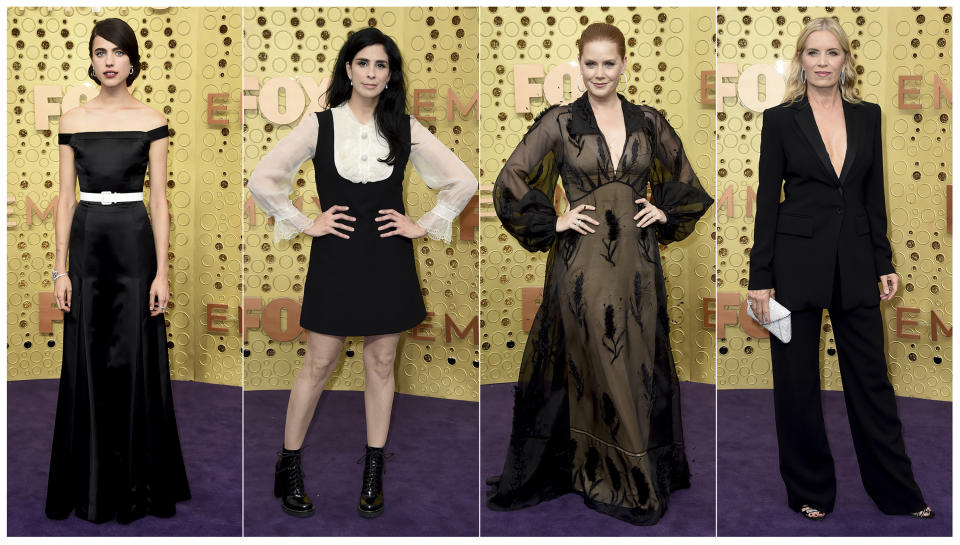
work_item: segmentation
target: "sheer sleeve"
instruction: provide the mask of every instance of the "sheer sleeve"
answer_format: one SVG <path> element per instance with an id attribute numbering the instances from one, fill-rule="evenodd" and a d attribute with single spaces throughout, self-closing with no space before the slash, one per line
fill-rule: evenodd
<path id="1" fill-rule="evenodd" d="M 418 220 L 417 224 L 426 229 L 430 238 L 450 243 L 453 222 L 476 193 L 479 184 L 473 172 L 449 149 L 415 119 L 411 116 L 411 151 L 410 160 L 418 174 L 427 186 L 439 192 L 435 206 Z"/>
<path id="2" fill-rule="evenodd" d="M 663 244 L 684 239 L 693 231 L 697 222 L 706 212 L 714 202 L 713 198 L 705 191 L 698 179 L 684 152 L 681 140 L 667 120 L 656 110 L 650 109 L 648 115 L 652 118 L 655 134 L 654 160 L 651 166 L 650 180 L 653 204 L 666 213 L 667 223 L 656 224 L 658 239 Z"/>
<path id="3" fill-rule="evenodd" d="M 507 160 L 494 183 L 493 200 L 496 212 L 504 227 L 528 251 L 548 251 L 556 237 L 557 214 L 553 204 L 553 198 L 561 164 L 562 138 L 560 123 L 561 108 L 554 107 L 545 111 L 532 125 L 518 146 Z"/>
<path id="4" fill-rule="evenodd" d="M 268 154 L 262 158 L 251 175 L 247 186 L 259 207 L 269 216 L 274 218 L 274 241 L 292 238 L 311 225 L 312 221 L 296 208 L 290 200 L 294 177 L 301 164 L 314 155 L 318 136 L 318 123 L 315 114 L 309 114 L 288 134 L 280 140 Z"/>

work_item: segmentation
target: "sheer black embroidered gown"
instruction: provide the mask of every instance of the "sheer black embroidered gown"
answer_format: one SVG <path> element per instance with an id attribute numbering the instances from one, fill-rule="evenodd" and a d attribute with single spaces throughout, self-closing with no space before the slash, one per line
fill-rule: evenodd
<path id="1" fill-rule="evenodd" d="M 63 357 L 45 510 L 49 518 L 64 519 L 74 511 L 78 517 L 97 523 L 115 519 L 125 524 L 149 514 L 164 517 L 175 514 L 175 502 L 190 498 L 173 406 L 164 316 L 151 317 L 148 308 L 149 292 L 157 267 L 152 227 L 143 202 L 129 202 L 106 205 L 80 201 L 75 210 L 69 238 L 69 272 L 72 288 L 71 311 L 64 314 Z M 148 131 L 85 132 L 59 135 L 59 144 L 72 146 L 81 192 L 142 192 L 151 141 L 168 136 L 167 126 Z"/>
<path id="2" fill-rule="evenodd" d="M 637 525 L 655 524 L 665 512 L 670 492 L 691 485 L 682 434 L 678 380 L 671 352 L 665 288 L 658 244 L 685 238 L 714 201 L 701 186 L 685 156 L 677 134 L 657 110 L 621 99 L 627 138 L 620 161 L 615 167 L 585 94 L 572 104 L 554 107 L 543 113 L 505 164 L 494 186 L 494 205 L 505 228 L 529 251 L 549 251 L 543 298 L 524 351 L 515 398 L 512 434 L 502 474 L 489 480 L 488 507 L 497 510 L 520 509 L 572 491 L 581 495 L 589 507 Z M 554 189 L 559 175 L 571 207 L 587 204 L 597 207 L 590 214 L 601 222 L 594 234 L 581 235 L 572 230 L 555 233 Z M 668 222 L 644 228 L 636 228 L 637 198 L 646 197 L 649 183 L 653 203 L 665 212 Z"/>

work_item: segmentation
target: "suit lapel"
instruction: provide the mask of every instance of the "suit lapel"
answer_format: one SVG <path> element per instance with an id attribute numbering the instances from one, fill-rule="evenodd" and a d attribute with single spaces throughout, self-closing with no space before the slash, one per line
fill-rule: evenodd
<path id="1" fill-rule="evenodd" d="M 861 113 L 862 108 L 843 100 L 844 119 L 845 121 L 847 146 L 846 153 L 840 175 L 839 182 L 842 187 L 851 169 L 857 152 L 858 144 L 861 140 L 860 135 L 863 135 L 863 117 Z"/>
<path id="2" fill-rule="evenodd" d="M 838 181 L 837 177 L 821 137 L 811 108 L 807 99 L 805 98 L 795 106 L 796 112 L 796 121 L 803 135 L 813 150 L 820 160 L 822 167 L 826 169 L 830 180 Z M 848 146 L 849 144 L 849 130 L 848 132 Z"/>

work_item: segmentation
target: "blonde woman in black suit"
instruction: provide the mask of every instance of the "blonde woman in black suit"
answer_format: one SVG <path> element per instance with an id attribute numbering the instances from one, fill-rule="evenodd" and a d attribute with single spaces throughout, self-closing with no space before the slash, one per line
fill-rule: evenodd
<path id="1" fill-rule="evenodd" d="M 834 331 L 847 411 L 864 487 L 883 513 L 932 518 L 935 514 L 926 504 L 915 481 L 903 441 L 893 389 L 887 376 L 882 315 L 878 303 L 891 299 L 899 288 L 886 232 L 880 107 L 860 100 L 848 37 L 833 18 L 812 19 L 799 37 L 787 82 L 786 102 L 763 113 L 754 243 L 750 256 L 749 302 L 762 322 L 769 320 L 769 300 L 773 298 L 792 311 L 792 339 L 788 346 L 771 335 L 775 407 L 781 474 L 787 487 L 788 505 L 810 520 L 821 520 L 834 509 L 836 481 L 821 408 L 819 373 L 819 342 L 823 308 L 829 309 Z M 786 196 L 780 203 L 781 183 Z"/>

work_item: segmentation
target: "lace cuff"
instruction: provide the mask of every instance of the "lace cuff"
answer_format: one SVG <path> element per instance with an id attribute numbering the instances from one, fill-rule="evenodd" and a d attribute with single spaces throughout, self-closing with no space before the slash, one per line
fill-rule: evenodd
<path id="1" fill-rule="evenodd" d="M 274 218 L 274 242 L 291 239 L 298 235 L 312 224 L 311 220 L 292 205 L 288 208 L 277 212 Z"/>
<path id="2" fill-rule="evenodd" d="M 435 206 L 418 220 L 417 224 L 426 229 L 428 236 L 432 239 L 449 243 L 452 236 L 452 224 L 470 201 L 478 189 L 478 182 L 474 174 L 451 150 L 447 148 L 414 118 L 411 117 L 411 132 L 412 144 L 410 160 L 418 174 L 427 186 L 439 191 Z"/>
<path id="3" fill-rule="evenodd" d="M 309 114 L 290 133 L 283 137 L 271 151 L 260 160 L 250 177 L 247 187 L 257 204 L 268 217 L 274 218 L 274 241 L 290 239 L 311 225 L 312 221 L 301 213 L 292 203 L 290 196 L 294 188 L 294 179 L 300 165 L 314 155 L 318 134 L 318 124 L 315 115 Z"/>
<path id="4" fill-rule="evenodd" d="M 416 223 L 427 230 L 427 234 L 431 239 L 450 243 L 452 235 L 452 224 L 460 212 L 439 201 L 436 206 L 419 219 Z"/>

